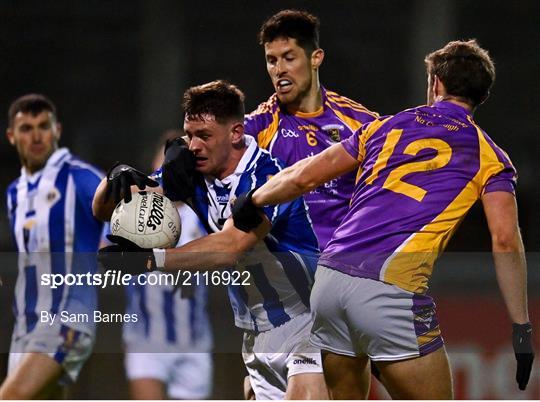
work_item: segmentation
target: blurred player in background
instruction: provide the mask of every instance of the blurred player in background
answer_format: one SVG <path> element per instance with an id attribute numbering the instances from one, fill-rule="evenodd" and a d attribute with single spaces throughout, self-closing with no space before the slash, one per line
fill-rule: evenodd
<path id="1" fill-rule="evenodd" d="M 125 364 L 132 399 L 206 399 L 210 397 L 212 381 L 212 334 L 207 309 L 207 288 L 202 285 L 176 289 L 174 285 L 147 285 L 127 286 L 127 314 L 138 314 L 138 322 L 124 323 L 123 334 L 126 353 Z M 185 204 L 179 203 L 178 209 L 181 219 L 181 234 L 178 245 L 182 245 L 206 234 L 194 212 Z M 165 146 L 161 145 L 153 161 L 153 170 L 157 170 L 162 166 Z M 168 130 L 162 138 L 161 143 L 182 136 L 180 131 Z M 160 273 L 150 273 L 149 275 L 160 275 Z"/>
<path id="2" fill-rule="evenodd" d="M 319 46 L 319 21 L 315 16 L 303 11 L 283 10 L 269 18 L 262 26 L 259 33 L 259 42 L 264 47 L 267 70 L 276 92 L 245 119 L 245 133 L 256 138 L 259 146 L 268 151 L 288 166 L 304 158 L 318 154 L 332 145 L 349 137 L 365 123 L 379 116 L 358 103 L 322 87 L 319 82 L 319 70 L 324 58 L 324 52 Z M 304 195 L 321 251 L 325 247 L 334 231 L 347 211 L 354 185 L 355 175 L 350 173 L 324 183 Z"/>
<path id="3" fill-rule="evenodd" d="M 477 106 L 486 100 L 495 77 L 494 65 L 487 52 L 474 41 L 450 43 L 426 57 L 428 80 L 428 105 L 406 110 L 396 115 L 377 119 L 348 139 L 313 158 L 299 162 L 275 176 L 259 189 L 239 197 L 233 213 L 235 226 L 257 230 L 262 215 L 257 208 L 291 200 L 346 172 L 358 171 L 358 180 L 349 210 L 320 258 L 311 300 L 314 317 L 311 341 L 323 350 L 324 373 L 332 398 L 356 399 L 366 396 L 354 394 L 345 384 L 348 377 L 353 376 L 367 389 L 370 380 L 363 375 L 369 358 L 376 363 L 384 384 L 393 399 L 451 399 L 453 395 L 451 374 L 432 298 L 426 294 L 434 263 L 469 209 L 478 199 L 482 200 L 491 236 L 497 279 L 513 325 L 513 345 L 517 361 L 516 379 L 521 390 L 525 389 L 530 375 L 534 355 L 531 342 L 532 328 L 528 317 L 526 283 L 526 262 L 518 224 L 515 194 L 516 172 L 508 157 L 473 120 L 472 115 Z"/>
<path id="4" fill-rule="evenodd" d="M 95 273 L 96 265 L 93 257 L 99 245 L 104 225 L 93 217 L 91 208 L 93 195 L 103 175 L 97 169 L 73 156 L 66 148 L 58 148 L 61 130 L 54 104 L 43 95 L 31 94 L 17 99 L 11 105 L 8 112 L 7 138 L 17 151 L 22 165 L 21 174 L 7 189 L 7 204 L 11 229 L 19 255 L 19 273 L 15 291 L 14 310 L 16 318 L 10 351 L 8 375 L 0 389 L 0 399 L 42 399 L 62 396 L 62 386 L 75 381 L 84 363 L 91 353 L 95 330 L 93 320 L 61 323 L 60 314 L 90 314 L 97 306 L 97 294 L 93 286 L 73 286 L 61 285 L 54 289 L 49 285 L 40 284 L 44 274 Z"/>
<path id="5" fill-rule="evenodd" d="M 140 249 L 126 240 L 100 251 L 100 259 L 105 268 L 114 269 L 120 267 L 133 273 L 155 270 L 208 270 L 232 268 L 231 275 L 223 275 L 224 282 L 236 273 L 249 273 L 235 279 L 228 287 L 236 325 L 244 330 L 243 355 L 257 399 L 326 399 L 327 394 L 322 373 L 320 350 L 309 345 L 309 331 L 312 324 L 309 306 L 309 297 L 318 251 L 317 240 L 311 226 L 303 199 L 265 210 L 264 224 L 256 234 L 235 229 L 230 218 L 231 204 L 237 195 L 262 184 L 281 169 L 279 162 L 258 146 L 252 137 L 244 135 L 244 95 L 238 88 L 224 81 L 215 81 L 210 83 L 188 89 L 184 95 L 183 107 L 185 111 L 184 130 L 189 137 L 189 147 L 179 139 L 169 146 L 162 172 L 163 187 L 166 196 L 173 200 L 191 201 L 199 216 L 204 216 L 212 233 L 178 248 L 163 250 Z M 124 183 L 121 196 L 131 191 L 129 185 L 137 183 L 143 186 L 151 183 L 147 177 L 132 168 L 124 167 L 118 173 L 112 172 L 107 180 L 101 183 L 94 199 L 94 214 L 105 219 L 110 218 L 115 203 L 106 200 L 107 187 L 115 187 L 114 182 Z"/>

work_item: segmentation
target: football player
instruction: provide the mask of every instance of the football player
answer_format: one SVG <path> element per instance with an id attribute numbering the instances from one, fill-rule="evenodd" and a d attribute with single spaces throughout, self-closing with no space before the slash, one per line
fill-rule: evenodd
<path id="1" fill-rule="evenodd" d="M 277 174 L 259 189 L 241 196 L 235 206 L 234 221 L 238 228 L 258 231 L 262 213 L 257 209 L 289 201 L 346 172 L 357 171 L 358 179 L 349 210 L 321 256 L 311 297 L 314 320 L 310 342 L 322 349 L 325 377 L 332 399 L 354 399 L 358 398 L 345 383 L 348 376 L 366 372 L 368 358 L 375 362 L 390 396 L 397 399 L 451 399 L 453 395 L 451 374 L 432 298 L 426 294 L 434 263 L 467 212 L 477 200 L 481 199 L 491 234 L 497 279 L 513 325 L 513 344 L 517 361 L 516 379 L 521 390 L 526 389 L 534 356 L 531 343 L 532 329 L 527 310 L 526 263 L 518 224 L 515 194 L 516 172 L 509 158 L 473 120 L 474 109 L 486 100 L 495 77 L 495 69 L 489 54 L 473 40 L 451 42 L 426 57 L 428 80 L 428 105 L 406 110 L 396 115 L 376 119 L 349 138 L 312 158 L 301 161 Z M 369 385 L 369 380 L 358 376 L 358 383 Z"/>
<path id="2" fill-rule="evenodd" d="M 317 241 L 307 214 L 303 199 L 264 210 L 263 225 L 255 232 L 244 232 L 234 227 L 231 217 L 231 204 L 238 195 L 262 184 L 281 170 L 281 164 L 266 151 L 259 148 L 252 137 L 244 135 L 244 94 L 235 86 L 223 81 L 216 81 L 191 88 L 185 92 L 183 103 L 185 113 L 184 130 L 189 138 L 189 146 L 179 139 L 169 146 L 160 177 L 166 196 L 173 200 L 181 200 L 191 204 L 213 233 L 174 249 L 142 250 L 125 239 L 118 239 L 118 244 L 101 250 L 99 257 L 104 266 L 113 269 L 120 267 L 133 273 L 147 272 L 151 270 L 219 270 L 233 268 L 230 278 L 236 273 L 241 274 L 228 287 L 236 325 L 244 330 L 243 358 L 253 384 L 258 384 L 254 393 L 258 399 L 323 399 L 327 397 L 320 358 L 320 351 L 308 344 L 309 330 L 312 324 L 309 306 L 309 298 L 318 250 Z M 102 182 L 94 197 L 94 213 L 105 220 L 111 215 L 114 203 L 106 200 L 107 188 L 121 187 L 120 196 L 130 193 L 132 183 L 143 187 L 151 182 L 149 178 L 132 168 L 126 167 Z"/>

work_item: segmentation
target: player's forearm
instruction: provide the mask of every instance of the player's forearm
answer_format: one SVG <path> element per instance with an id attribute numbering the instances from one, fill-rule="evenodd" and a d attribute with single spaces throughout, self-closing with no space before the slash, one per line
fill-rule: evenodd
<path id="1" fill-rule="evenodd" d="M 94 216 L 98 219 L 102 221 L 109 221 L 113 211 L 114 211 L 115 205 L 112 200 L 105 201 L 105 197 L 107 184 L 107 180 L 105 177 L 100 183 L 95 192 L 92 204 L 92 211 Z"/>
<path id="2" fill-rule="evenodd" d="M 252 197 L 253 202 L 256 206 L 261 207 L 267 205 L 272 205 L 290 201 L 315 188 L 320 184 L 314 180 L 307 180 L 306 176 L 302 176 L 302 172 L 309 162 L 309 158 L 299 161 L 292 166 L 283 170 L 273 177 L 261 187 L 255 191 Z"/>
<path id="3" fill-rule="evenodd" d="M 238 249 L 231 240 L 224 236 L 219 232 L 195 240 L 175 249 L 169 249 L 166 251 L 164 269 L 168 271 L 186 270 L 193 271 L 202 271 L 227 268 L 235 265 L 242 254 L 242 250 Z"/>
<path id="4" fill-rule="evenodd" d="M 493 247 L 493 254 L 495 265 L 497 280 L 511 319 L 515 323 L 522 324 L 529 321 L 527 306 L 527 269 L 523 245 L 521 239 L 517 226 L 509 236 L 501 237 L 494 236 L 492 239 Z"/>

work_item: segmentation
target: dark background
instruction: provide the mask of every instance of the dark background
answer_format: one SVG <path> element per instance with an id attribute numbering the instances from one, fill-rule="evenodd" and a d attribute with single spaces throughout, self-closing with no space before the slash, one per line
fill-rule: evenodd
<path id="1" fill-rule="evenodd" d="M 538 178 L 540 141 L 538 135 L 540 117 L 534 102 L 540 91 L 540 2 L 533 0 L 508 2 L 487 0 L 425 1 L 417 0 L 258 1 L 248 0 L 226 1 L 121 1 L 71 0 L 39 1 L 1 0 L 0 5 L 0 110 L 5 114 L 0 120 L 0 131 L 6 131 L 8 106 L 16 97 L 31 92 L 43 92 L 56 102 L 64 131 L 61 145 L 105 170 L 117 159 L 147 171 L 157 142 L 164 129 L 181 126 L 180 98 L 186 87 L 223 77 L 239 85 L 247 95 L 247 109 L 251 110 L 272 94 L 272 87 L 266 72 L 262 48 L 258 45 L 256 36 L 262 20 L 282 8 L 302 8 L 317 14 L 321 21 L 321 46 L 327 53 L 320 72 L 321 84 L 382 114 L 390 114 L 425 102 L 424 56 L 451 40 L 475 38 L 490 52 L 496 63 L 497 79 L 490 99 L 475 113 L 475 119 L 501 147 L 509 153 L 519 173 L 518 191 L 520 219 L 525 245 L 528 251 L 540 251 L 540 224 Z M 474 252 L 489 251 L 490 241 L 481 209 L 475 205 L 448 248 L 452 251 Z M 239 356 L 231 354 L 219 357 L 215 383 L 226 391 L 216 394 L 220 398 L 239 397 L 239 388 L 232 387 L 241 371 Z M 20 174 L 20 166 L 16 153 L 5 139 L 0 144 L 0 190 Z M 87 369 L 76 397 L 125 397 L 123 383 L 100 393 L 87 384 L 98 381 L 103 372 Z M 3 201 L 0 208 L 0 251 L 13 251 Z M 107 364 L 105 354 L 93 357 L 88 367 L 111 367 L 121 371 L 121 357 L 113 354 Z M 213 318 L 225 316 L 225 294 L 217 292 L 218 307 L 213 310 Z"/>

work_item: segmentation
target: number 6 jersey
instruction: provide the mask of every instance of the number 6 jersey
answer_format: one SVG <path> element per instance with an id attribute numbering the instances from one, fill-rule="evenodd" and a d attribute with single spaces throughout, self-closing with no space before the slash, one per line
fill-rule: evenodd
<path id="1" fill-rule="evenodd" d="M 469 209 L 485 193 L 496 191 L 515 192 L 516 172 L 507 154 L 499 148 L 474 121 L 466 109 L 450 102 L 438 102 L 431 106 L 423 106 L 406 110 L 396 115 L 375 120 L 341 143 L 347 152 L 360 161 L 356 184 L 349 211 L 337 229 L 320 259 L 320 264 L 354 276 L 369 278 L 393 284 L 411 292 L 425 293 L 434 263 Z"/>

